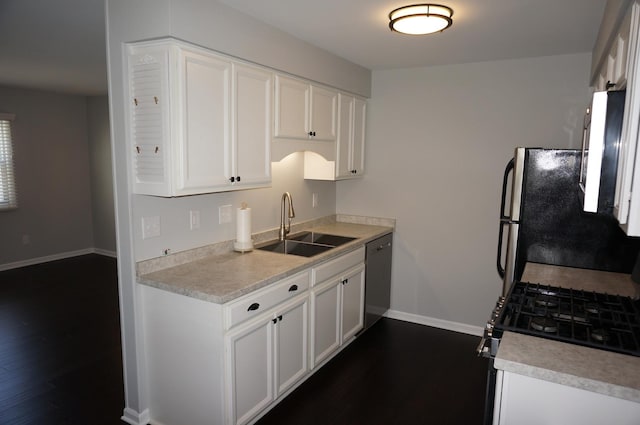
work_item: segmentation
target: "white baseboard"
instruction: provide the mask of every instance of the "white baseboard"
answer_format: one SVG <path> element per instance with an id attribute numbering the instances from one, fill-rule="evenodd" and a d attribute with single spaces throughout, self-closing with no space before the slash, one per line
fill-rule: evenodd
<path id="1" fill-rule="evenodd" d="M 72 251 L 45 256 L 31 259 L 8 263 L 0 264 L 0 271 L 3 271 L 17 268 L 39 264 L 84 255 L 96 253 L 97 254 L 116 258 L 116 252 L 95 248 L 87 248 L 80 250 Z"/>
<path id="2" fill-rule="evenodd" d="M 104 256 L 115 258 L 117 257 L 117 253 L 115 251 L 111 251 L 98 248 L 94 248 L 93 251 L 93 253 Z"/>
<path id="3" fill-rule="evenodd" d="M 134 425 L 148 425 L 150 422 L 150 418 L 148 409 L 145 409 L 143 412 L 139 413 L 133 409 L 128 407 L 124 409 L 123 414 L 121 420 L 129 424 Z"/>
<path id="4" fill-rule="evenodd" d="M 462 323 L 449 321 L 426 316 L 424 316 L 393 310 L 388 310 L 384 316 L 390 318 L 443 329 L 467 334 L 477 336 L 482 336 L 483 334 L 484 328 L 479 326 L 474 326 Z"/>

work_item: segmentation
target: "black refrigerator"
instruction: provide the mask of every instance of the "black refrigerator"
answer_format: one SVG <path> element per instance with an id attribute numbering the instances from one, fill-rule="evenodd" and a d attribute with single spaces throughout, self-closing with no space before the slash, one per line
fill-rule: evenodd
<path id="1" fill-rule="evenodd" d="M 506 295 L 513 281 L 520 279 L 526 263 L 530 262 L 616 272 L 631 273 L 640 248 L 640 238 L 628 238 L 611 215 L 588 213 L 583 211 L 579 187 L 581 151 L 534 148 L 517 148 L 514 156 L 505 169 L 502 192 L 497 263 L 498 272 L 503 279 L 503 295 Z"/>

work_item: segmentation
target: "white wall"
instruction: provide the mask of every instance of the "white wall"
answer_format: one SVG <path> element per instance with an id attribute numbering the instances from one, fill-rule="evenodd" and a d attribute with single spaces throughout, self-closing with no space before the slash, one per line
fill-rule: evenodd
<path id="1" fill-rule="evenodd" d="M 395 241 L 391 308 L 406 313 L 476 326 L 483 326 L 501 290 L 501 284 L 495 267 L 500 193 L 504 167 L 516 146 L 578 148 L 581 141 L 582 114 L 590 99 L 588 84 L 590 54 L 572 55 L 425 68 L 379 71 L 373 73 L 372 98 L 369 103 L 366 156 L 367 173 L 364 179 L 337 183 L 337 208 L 340 213 L 393 217 L 397 219 Z"/>
<path id="2" fill-rule="evenodd" d="M 88 134 L 90 170 L 93 242 L 93 247 L 99 252 L 111 255 L 115 254 L 116 248 L 115 223 L 115 214 L 113 198 L 113 183 L 109 121 L 108 100 L 107 96 L 93 96 L 87 98 L 87 128 Z"/>
<path id="3" fill-rule="evenodd" d="M 280 221 L 281 196 L 286 190 L 291 193 L 296 215 L 292 223 L 300 222 L 335 214 L 336 208 L 335 183 L 323 181 L 308 181 L 303 179 L 303 154 L 299 152 L 285 157 L 282 161 L 273 163 L 272 170 L 272 186 L 267 188 L 174 198 L 165 198 L 137 195 L 133 197 L 134 205 L 133 213 L 135 252 L 137 261 L 161 256 L 163 250 L 169 248 L 172 253 L 223 241 L 236 239 L 236 209 L 245 201 L 252 210 L 252 233 L 278 228 Z M 160 215 L 161 223 L 161 236 L 142 240 L 142 217 Z M 219 206 L 232 205 L 232 223 L 219 224 Z M 201 217 L 201 228 L 191 231 L 189 225 L 189 210 L 199 210 Z M 312 208 L 312 193 L 318 193 L 319 203 L 318 208 Z"/>
<path id="4" fill-rule="evenodd" d="M 0 232 L 2 239 L 0 246 L 0 269 L 12 268 L 93 251 L 111 255 L 115 252 L 115 231 L 112 175 L 110 149 L 108 101 L 106 96 L 89 97 L 12 87 L 0 87 L 0 111 L 17 114 L 13 126 L 14 157 L 19 208 L 15 210 L 0 213 Z"/>
<path id="5" fill-rule="evenodd" d="M 93 246 L 93 239 L 87 134 L 86 97 L 10 87 L 0 87 L 0 111 L 16 114 L 16 118 L 12 125 L 15 173 L 18 196 L 18 209 L 0 213 L 0 265 L 21 264 L 25 261 L 83 250 Z"/>

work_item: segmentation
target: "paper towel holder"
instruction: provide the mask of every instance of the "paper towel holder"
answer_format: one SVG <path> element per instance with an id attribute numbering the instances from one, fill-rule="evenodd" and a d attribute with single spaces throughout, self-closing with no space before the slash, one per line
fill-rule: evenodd
<path id="1" fill-rule="evenodd" d="M 248 252 L 252 251 L 254 247 L 253 244 L 253 240 L 243 242 L 239 241 L 235 240 L 237 241 L 234 241 L 234 250 L 240 252 L 245 253 L 243 252 Z"/>

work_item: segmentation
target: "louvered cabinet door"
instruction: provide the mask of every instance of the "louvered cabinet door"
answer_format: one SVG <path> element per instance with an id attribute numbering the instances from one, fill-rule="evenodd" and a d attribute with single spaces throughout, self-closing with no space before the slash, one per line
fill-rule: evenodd
<path id="1" fill-rule="evenodd" d="M 134 49 L 128 60 L 128 69 L 129 77 L 128 94 L 129 146 L 133 171 L 133 189 L 135 193 L 166 196 L 171 187 L 170 158 L 170 137 L 171 129 L 169 95 L 169 58 L 170 52 L 168 48 L 158 47 L 141 50 Z"/>

